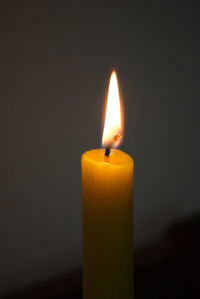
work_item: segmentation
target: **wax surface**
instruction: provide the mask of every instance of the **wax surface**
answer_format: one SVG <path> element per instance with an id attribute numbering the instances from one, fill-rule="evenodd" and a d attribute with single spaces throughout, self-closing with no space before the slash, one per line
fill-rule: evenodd
<path id="1" fill-rule="evenodd" d="M 84 299 L 133 299 L 133 244 L 132 207 L 133 167 L 133 159 L 125 153 L 119 150 L 111 150 L 110 158 L 105 156 L 105 150 L 101 149 L 89 150 L 82 155 L 82 179 L 83 201 L 83 281 Z"/>

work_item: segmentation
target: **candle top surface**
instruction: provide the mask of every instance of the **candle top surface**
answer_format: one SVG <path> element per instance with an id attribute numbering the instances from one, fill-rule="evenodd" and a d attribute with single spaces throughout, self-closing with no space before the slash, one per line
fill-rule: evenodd
<path id="1" fill-rule="evenodd" d="M 85 158 L 89 160 L 94 161 L 98 163 L 102 163 L 114 165 L 118 166 L 127 164 L 132 163 L 133 163 L 133 161 L 132 157 L 120 150 L 116 149 L 111 149 L 110 154 L 110 156 L 105 156 L 105 149 L 94 149 L 84 153 Z"/>

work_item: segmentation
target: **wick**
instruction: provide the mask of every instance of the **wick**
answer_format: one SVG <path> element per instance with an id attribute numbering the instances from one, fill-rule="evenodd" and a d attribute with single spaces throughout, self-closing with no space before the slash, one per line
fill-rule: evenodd
<path id="1" fill-rule="evenodd" d="M 106 147 L 105 152 L 105 156 L 108 156 L 109 158 L 110 154 L 110 147 Z"/>

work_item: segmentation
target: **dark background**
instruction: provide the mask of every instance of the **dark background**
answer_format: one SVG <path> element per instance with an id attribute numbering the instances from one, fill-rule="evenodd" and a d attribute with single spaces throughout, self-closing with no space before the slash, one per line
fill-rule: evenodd
<path id="1" fill-rule="evenodd" d="M 125 107 L 125 119 L 126 125 L 125 138 L 121 148 L 135 158 L 135 194 L 134 213 L 135 247 L 138 248 L 160 238 L 169 224 L 200 211 L 199 188 L 199 65 L 199 4 L 191 1 L 116 1 L 0 1 L 0 138 L 1 142 L 0 165 L 0 294 L 70 271 L 81 265 L 81 219 L 80 156 L 86 150 L 101 146 L 103 100 L 110 72 L 114 67 L 118 70 Z"/>

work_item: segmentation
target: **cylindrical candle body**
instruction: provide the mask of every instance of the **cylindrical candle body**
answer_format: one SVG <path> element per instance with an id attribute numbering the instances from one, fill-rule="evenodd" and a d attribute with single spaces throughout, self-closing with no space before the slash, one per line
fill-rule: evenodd
<path id="1" fill-rule="evenodd" d="M 112 150 L 109 157 L 105 156 L 105 152 L 102 148 L 85 152 L 82 156 L 82 179 L 83 201 L 83 285 L 84 299 L 133 299 L 133 242 L 132 207 L 133 165 L 134 167 L 133 159 L 128 155 L 119 150 Z"/>

